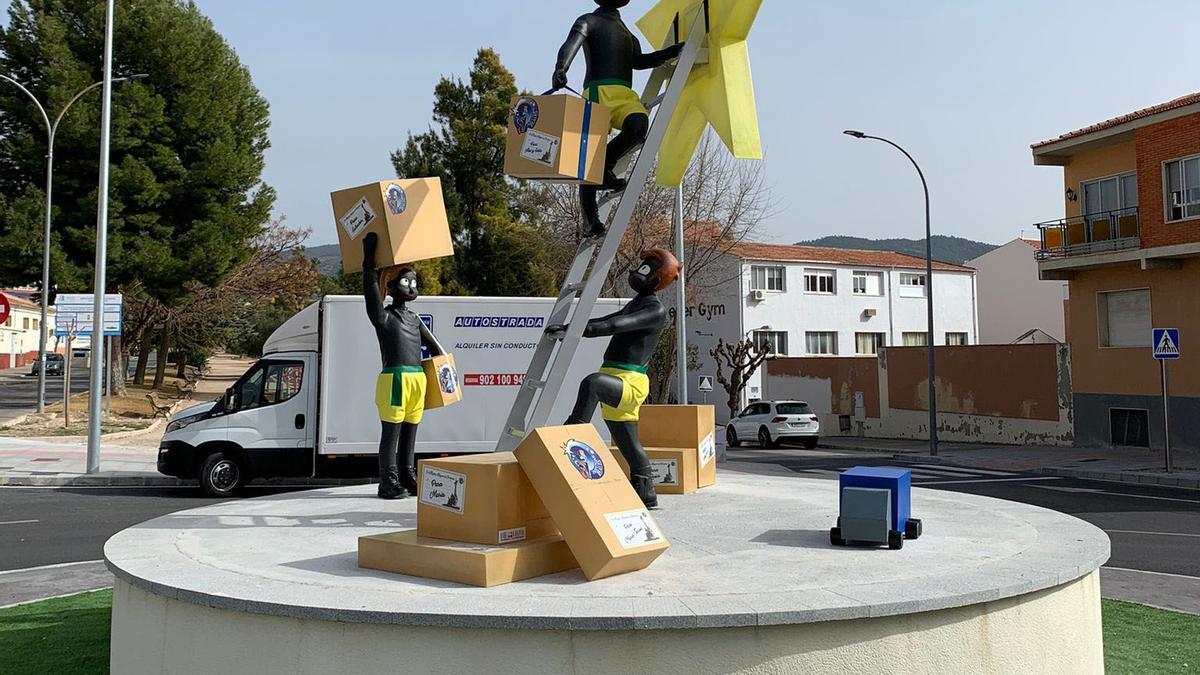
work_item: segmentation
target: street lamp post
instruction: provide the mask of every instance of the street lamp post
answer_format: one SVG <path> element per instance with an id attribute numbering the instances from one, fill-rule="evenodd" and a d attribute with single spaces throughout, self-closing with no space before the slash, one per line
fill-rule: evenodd
<path id="1" fill-rule="evenodd" d="M 44 106 L 26 87 L 10 77 L 0 74 L 0 79 L 14 85 L 32 100 L 43 118 L 47 134 L 47 158 L 45 188 L 45 208 L 43 234 L 43 263 L 41 293 L 41 309 L 38 366 L 39 371 L 38 382 L 37 411 L 42 414 L 45 405 L 47 324 L 48 311 L 52 191 L 54 155 L 54 142 L 59 125 L 69 108 L 86 93 L 102 85 L 103 81 L 94 83 L 77 92 L 62 108 L 52 123 Z M 147 77 L 144 73 L 127 77 L 115 78 L 114 82 Z"/>
<path id="2" fill-rule="evenodd" d="M 845 130 L 843 134 L 860 139 L 869 139 L 884 142 L 898 150 L 912 163 L 920 178 L 924 192 L 925 204 L 926 266 L 925 286 L 927 298 L 927 344 L 928 366 L 929 428 L 929 446 L 931 456 L 938 456 L 936 385 L 934 311 L 931 226 L 929 193 L 926 180 L 921 169 L 913 157 L 903 148 L 892 141 L 885 138 L 869 135 L 857 130 Z"/>

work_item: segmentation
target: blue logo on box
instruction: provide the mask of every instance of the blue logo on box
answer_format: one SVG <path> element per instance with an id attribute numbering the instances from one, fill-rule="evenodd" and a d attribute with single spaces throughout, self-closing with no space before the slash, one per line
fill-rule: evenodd
<path id="1" fill-rule="evenodd" d="M 602 478 L 605 473 L 604 463 L 596 451 L 586 444 L 573 439 L 566 442 L 564 450 L 569 460 L 585 479 L 594 480 Z"/>
<path id="2" fill-rule="evenodd" d="M 522 98 L 517 101 L 512 113 L 514 126 L 519 134 L 523 134 L 536 125 L 540 114 L 537 102 L 531 98 Z"/>
<path id="3" fill-rule="evenodd" d="M 389 211 L 394 215 L 401 215 L 407 209 L 407 199 L 406 194 L 401 186 L 397 184 L 392 184 L 387 188 L 386 201 Z"/>

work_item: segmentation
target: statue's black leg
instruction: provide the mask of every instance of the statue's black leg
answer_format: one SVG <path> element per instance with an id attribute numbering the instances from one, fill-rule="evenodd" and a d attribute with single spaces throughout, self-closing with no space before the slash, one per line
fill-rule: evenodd
<path id="1" fill-rule="evenodd" d="M 641 113 L 635 113 L 627 116 L 622 125 L 621 132 L 609 143 L 606 154 L 605 189 L 623 189 L 624 185 L 616 185 L 610 184 L 610 179 L 615 178 L 614 169 L 617 163 L 624 155 L 645 142 L 649 129 L 649 116 Z"/>
<path id="2" fill-rule="evenodd" d="M 601 186 L 583 185 L 579 190 L 581 210 L 585 223 L 583 234 L 584 238 L 599 236 L 605 232 L 605 225 L 599 216 L 598 205 L 598 193 Z"/>
<path id="3" fill-rule="evenodd" d="M 400 485 L 412 496 L 418 496 L 418 488 L 415 469 L 415 444 L 418 425 L 406 422 L 401 424 L 399 448 L 400 471 L 399 476 Z"/>
<path id="4" fill-rule="evenodd" d="M 657 498 L 653 485 L 653 475 L 650 462 L 640 442 L 638 434 L 638 423 L 634 421 L 621 422 L 613 421 L 605 421 L 615 443 L 620 450 L 630 468 L 630 477 L 631 483 L 645 505 L 650 508 L 657 507 Z"/>
<path id="5" fill-rule="evenodd" d="M 620 379 L 614 376 L 601 373 L 593 373 L 584 378 L 580 385 L 575 407 L 565 424 L 582 424 L 589 423 L 594 415 L 596 408 L 601 402 L 614 407 L 620 405 L 624 384 Z"/>
<path id="6" fill-rule="evenodd" d="M 401 435 L 401 424 L 381 422 L 382 427 L 380 439 L 378 460 L 379 464 L 379 478 L 378 497 L 386 499 L 395 499 L 404 497 L 404 492 L 399 483 L 400 477 L 398 462 L 398 452 Z"/>

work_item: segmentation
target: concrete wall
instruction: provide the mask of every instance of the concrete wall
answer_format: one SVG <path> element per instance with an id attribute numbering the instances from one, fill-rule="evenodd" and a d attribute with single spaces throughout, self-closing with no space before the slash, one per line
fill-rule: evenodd
<path id="1" fill-rule="evenodd" d="M 965 264 L 977 270 L 977 285 L 980 344 L 1009 344 L 1032 329 L 1040 329 L 1061 343 L 1066 341 L 1064 300 L 1067 293 L 1067 283 L 1062 281 L 1040 281 L 1034 247 L 1021 239 L 1016 239 Z"/>
<path id="2" fill-rule="evenodd" d="M 805 624 L 738 628 L 622 631 L 496 630 L 353 624 L 262 615 L 211 608 L 151 594 L 117 579 L 114 590 L 110 670 L 121 675 L 243 673 L 290 675 L 403 672 L 441 674 L 504 672 L 529 674 L 726 673 L 768 674 L 779 673 L 1066 673 L 1097 674 L 1104 673 L 1099 574 L 1095 572 L 1055 588 L 996 601 L 931 612 Z"/>
<path id="3" fill-rule="evenodd" d="M 938 434 L 942 440 L 1012 444 L 1072 445 L 1074 441 L 1069 349 L 1060 344 L 952 347 L 937 348 Z M 795 398 L 807 401 L 822 418 L 824 435 L 841 435 L 839 416 L 851 416 L 850 436 L 925 439 L 929 437 L 927 351 L 921 348 L 888 348 L 876 359 L 838 359 L 846 364 L 815 358 L 776 359 L 768 362 L 765 389 L 767 399 Z M 874 369 L 878 375 L 873 378 L 862 371 Z"/>

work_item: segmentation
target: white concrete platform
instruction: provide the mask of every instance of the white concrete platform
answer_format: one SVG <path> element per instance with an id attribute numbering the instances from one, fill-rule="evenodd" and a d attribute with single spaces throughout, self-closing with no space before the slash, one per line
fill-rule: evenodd
<path id="1" fill-rule="evenodd" d="M 913 516 L 923 519 L 925 535 L 897 550 L 832 547 L 827 534 L 836 517 L 836 482 L 723 472 L 717 486 L 687 496 L 661 496 L 656 516 L 673 547 L 647 570 L 589 583 L 578 570 L 488 589 L 359 569 L 356 564 L 357 536 L 415 527 L 415 501 L 383 502 L 373 497 L 373 486 L 324 489 L 229 503 L 167 515 L 123 531 L 105 545 L 107 564 L 117 578 L 112 639 L 112 672 L 375 672 L 400 658 L 414 672 L 492 672 L 499 657 L 506 672 L 1011 672 L 1098 672 L 1102 671 L 1098 569 L 1109 557 L 1109 540 L 1099 529 L 1067 515 L 1010 502 L 941 491 L 913 490 Z"/>

